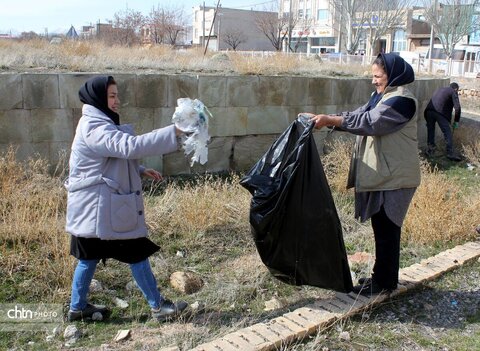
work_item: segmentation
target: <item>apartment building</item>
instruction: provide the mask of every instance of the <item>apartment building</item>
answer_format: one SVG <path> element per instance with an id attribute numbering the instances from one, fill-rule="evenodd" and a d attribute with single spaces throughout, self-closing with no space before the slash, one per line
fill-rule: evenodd
<path id="1" fill-rule="evenodd" d="M 340 16 L 331 5 L 330 0 L 280 0 L 280 10 L 279 15 L 291 19 L 292 29 L 290 47 L 294 48 L 296 52 L 315 53 L 331 53 L 346 52 L 345 39 L 340 32 Z M 422 17 L 423 10 L 419 8 L 411 8 L 404 14 L 404 18 L 400 19 L 397 24 L 379 37 L 371 48 L 370 37 L 375 31 L 375 25 L 368 27 L 355 22 L 352 30 L 357 31 L 363 28 L 356 54 L 376 53 L 380 52 L 425 50 L 428 46 L 430 35 L 430 26 Z M 372 19 L 381 16 L 381 11 L 371 15 Z M 285 42 L 284 51 L 288 45 Z"/>
<path id="2" fill-rule="evenodd" d="M 280 0 L 279 15 L 289 19 L 292 29 L 290 46 L 298 52 L 320 53 L 340 52 L 338 34 L 339 36 L 338 24 L 335 20 L 335 15 L 330 6 L 328 0 Z M 285 43 L 284 50 L 287 51 L 287 43 Z"/>

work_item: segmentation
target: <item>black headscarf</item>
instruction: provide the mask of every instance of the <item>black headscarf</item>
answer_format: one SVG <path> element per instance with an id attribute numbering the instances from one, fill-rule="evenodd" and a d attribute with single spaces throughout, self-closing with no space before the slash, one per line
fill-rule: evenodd
<path id="1" fill-rule="evenodd" d="M 95 107 L 101 111 L 111 119 L 116 125 L 120 125 L 120 115 L 108 108 L 107 89 L 109 84 L 116 84 L 112 76 L 98 76 L 88 80 L 79 90 L 79 95 L 80 101 L 86 104 L 91 105 Z"/>
<path id="2" fill-rule="evenodd" d="M 388 82 L 387 86 L 395 87 L 403 85 L 408 84 L 414 81 L 415 77 L 413 69 L 411 65 L 406 62 L 403 58 L 396 54 L 392 53 L 381 53 L 376 57 L 382 57 L 385 66 L 385 70 L 388 77 Z"/>
<path id="3" fill-rule="evenodd" d="M 403 58 L 396 54 L 392 53 L 380 53 L 377 57 L 382 59 L 384 64 L 384 68 L 388 78 L 387 87 L 392 87 L 404 85 L 413 82 L 415 78 L 413 68 Z M 384 93 L 378 93 L 374 92 L 372 95 L 367 105 L 366 109 L 367 111 L 373 108 L 380 100 Z"/>

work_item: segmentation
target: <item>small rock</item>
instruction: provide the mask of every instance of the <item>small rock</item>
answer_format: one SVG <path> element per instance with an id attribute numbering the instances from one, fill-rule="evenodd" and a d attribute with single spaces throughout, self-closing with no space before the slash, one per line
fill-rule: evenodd
<path id="1" fill-rule="evenodd" d="M 114 302 L 116 306 L 122 309 L 125 309 L 129 307 L 129 306 L 128 302 L 117 297 L 115 297 Z"/>
<path id="2" fill-rule="evenodd" d="M 81 335 L 81 333 L 75 325 L 68 325 L 65 329 L 63 336 L 65 340 L 76 339 L 80 337 Z"/>
<path id="3" fill-rule="evenodd" d="M 91 292 L 98 292 L 103 290 L 102 284 L 97 280 L 96 279 L 92 279 L 89 290 Z"/>
<path id="4" fill-rule="evenodd" d="M 357 277 L 355 272 L 351 271 L 350 272 L 352 281 L 357 281 Z"/>
<path id="5" fill-rule="evenodd" d="M 127 283 L 125 288 L 126 288 L 127 291 L 130 291 L 138 289 L 136 283 L 133 281 L 131 281 Z"/>
<path id="6" fill-rule="evenodd" d="M 273 298 L 267 301 L 265 301 L 265 306 L 264 311 L 271 311 L 273 310 L 282 308 L 284 305 L 280 300 L 275 297 L 273 297 Z"/>
<path id="7" fill-rule="evenodd" d="M 177 258 L 178 257 L 185 258 L 186 256 L 186 255 L 185 251 L 182 250 L 178 250 L 176 253 Z"/>
<path id="8" fill-rule="evenodd" d="M 114 339 L 115 342 L 119 342 L 128 339 L 130 335 L 130 330 L 119 330 L 116 335 Z"/>
<path id="9" fill-rule="evenodd" d="M 51 342 L 53 341 L 55 336 L 53 335 L 47 335 L 46 338 L 46 342 Z"/>
<path id="10" fill-rule="evenodd" d="M 53 328 L 52 333 L 53 336 L 56 336 L 60 335 L 61 331 L 61 326 L 57 326 Z"/>
<path id="11" fill-rule="evenodd" d="M 204 304 L 199 302 L 200 301 L 196 301 L 190 305 L 191 310 L 194 312 L 199 312 L 204 310 L 205 309 L 205 305 Z"/>
<path id="12" fill-rule="evenodd" d="M 371 254 L 366 252 L 356 252 L 352 255 L 348 255 L 348 261 L 351 263 L 365 264 L 372 263 L 375 261 L 375 257 Z"/>
<path id="13" fill-rule="evenodd" d="M 345 331 L 344 331 L 339 334 L 339 339 L 343 341 L 350 341 L 350 336 L 349 332 Z"/>
<path id="14" fill-rule="evenodd" d="M 170 277 L 170 283 L 172 287 L 181 292 L 187 294 L 198 292 L 203 286 L 203 282 L 200 277 L 196 276 L 193 272 L 186 272 L 178 271 L 173 273 Z"/>
<path id="15" fill-rule="evenodd" d="M 91 317 L 92 320 L 95 321 L 101 321 L 103 320 L 103 316 L 102 313 L 98 312 L 94 312 Z"/>
<path id="16" fill-rule="evenodd" d="M 230 59 L 228 55 L 224 53 L 218 53 L 214 55 L 213 55 L 211 59 L 211 60 L 216 61 L 230 61 Z"/>

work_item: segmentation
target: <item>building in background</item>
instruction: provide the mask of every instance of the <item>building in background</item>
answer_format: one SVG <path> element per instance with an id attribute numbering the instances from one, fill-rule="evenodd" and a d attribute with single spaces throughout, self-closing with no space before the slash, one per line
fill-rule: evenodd
<path id="1" fill-rule="evenodd" d="M 83 39 L 90 39 L 97 38 L 101 37 L 104 33 L 108 33 L 112 32 L 113 28 L 113 27 L 112 23 L 101 23 L 99 22 L 94 25 L 84 26 L 82 26 L 82 30 L 80 32 L 79 37 Z"/>
<path id="2" fill-rule="evenodd" d="M 275 50 L 268 38 L 260 31 L 256 23 L 256 19 L 260 16 L 278 16 L 277 12 L 245 10 L 232 9 L 219 7 L 215 15 L 215 7 L 208 7 L 198 6 L 193 8 L 192 39 L 193 45 L 204 47 L 208 45 L 208 49 L 213 51 L 228 50 L 235 49 L 245 51 L 271 51 Z"/>
<path id="3" fill-rule="evenodd" d="M 336 52 L 340 51 L 338 38 L 339 32 L 339 28 L 338 24 L 335 20 L 335 14 L 332 9 L 328 0 L 280 0 L 279 15 L 288 19 L 291 27 L 291 32 L 290 49 L 296 52 L 315 53 L 319 54 Z M 288 34 L 285 39 L 284 51 L 288 51 Z"/>
<path id="4" fill-rule="evenodd" d="M 375 55 L 380 52 L 403 51 L 415 51 L 424 52 L 428 49 L 430 34 L 430 26 L 422 16 L 423 9 L 419 7 L 405 8 L 400 14 L 394 6 L 382 1 L 378 6 L 384 6 L 386 10 L 374 9 L 356 14 L 356 18 L 352 22 L 350 29 L 353 33 L 358 33 L 358 44 L 353 54 L 370 54 Z M 290 19 L 291 29 L 290 51 L 320 54 L 329 53 L 347 53 L 345 18 L 332 6 L 332 2 L 328 0 L 280 0 L 280 6 L 279 15 Z M 388 29 L 380 28 L 381 24 L 388 22 Z M 287 39 L 284 46 L 284 52 L 288 49 Z"/>

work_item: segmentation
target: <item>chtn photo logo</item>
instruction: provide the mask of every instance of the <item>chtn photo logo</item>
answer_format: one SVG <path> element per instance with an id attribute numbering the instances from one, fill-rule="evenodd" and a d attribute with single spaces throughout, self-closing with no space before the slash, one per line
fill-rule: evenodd
<path id="1" fill-rule="evenodd" d="M 61 304 L 45 304 L 41 303 L 35 304 L 13 303 L 0 304 L 0 328 L 6 324 L 13 324 L 26 323 L 30 324 L 43 323 L 53 323 L 62 322 L 63 318 L 63 309 Z"/>
<path id="2" fill-rule="evenodd" d="M 52 318 L 56 318 L 58 315 L 57 311 L 54 310 L 52 311 L 40 309 L 34 310 L 29 309 L 22 306 L 15 305 L 14 308 L 7 310 L 7 318 L 12 319 L 37 319 Z"/>

